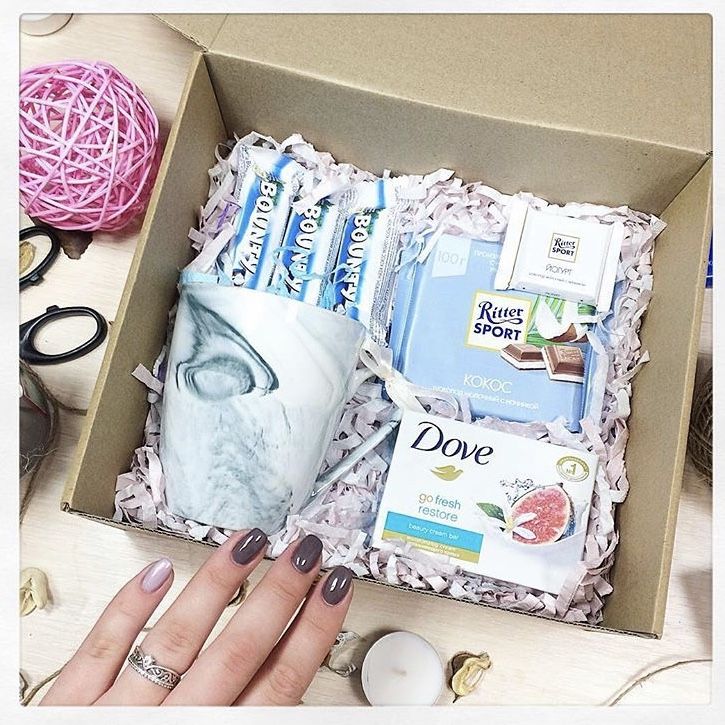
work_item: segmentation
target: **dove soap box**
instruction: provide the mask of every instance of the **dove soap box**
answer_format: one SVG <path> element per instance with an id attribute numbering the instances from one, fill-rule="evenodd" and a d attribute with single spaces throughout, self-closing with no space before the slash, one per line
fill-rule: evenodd
<path id="1" fill-rule="evenodd" d="M 442 555 L 465 571 L 557 594 L 582 558 L 591 499 L 598 462 L 593 454 L 431 415 L 406 411 L 402 418 L 373 533 L 373 546 L 379 547 L 386 541 L 403 541 L 423 551 Z"/>
<path id="2" fill-rule="evenodd" d="M 596 221 L 578 219 L 533 209 L 523 199 L 515 199 L 512 203 L 499 266 L 495 279 L 495 288 L 499 290 L 514 289 L 557 296 L 568 300 L 594 305 L 600 313 L 610 310 L 625 226 L 620 222 L 607 224 Z"/>
<path id="3" fill-rule="evenodd" d="M 499 243 L 453 235 L 442 235 L 425 261 L 404 265 L 400 272 L 391 322 L 391 344 L 394 366 L 414 384 L 468 398 L 474 417 L 492 416 L 518 422 L 551 421 L 562 416 L 569 430 L 578 431 L 581 418 L 586 414 L 588 381 L 594 368 L 592 351 L 586 337 L 587 325 L 580 321 L 592 319 L 593 308 L 581 304 L 519 291 L 498 291 L 493 288 L 502 247 Z M 565 347 L 566 375 L 557 364 L 546 364 L 564 356 L 550 348 Z"/>

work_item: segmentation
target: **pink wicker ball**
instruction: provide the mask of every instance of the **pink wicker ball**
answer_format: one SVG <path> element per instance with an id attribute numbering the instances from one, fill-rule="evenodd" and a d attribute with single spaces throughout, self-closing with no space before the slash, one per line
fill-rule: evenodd
<path id="1" fill-rule="evenodd" d="M 67 61 L 33 68 L 22 72 L 20 82 L 20 200 L 27 214 L 57 228 L 89 231 L 102 230 L 109 231 L 121 229 L 144 210 L 152 189 L 158 165 L 158 120 L 148 101 L 138 87 L 111 65 L 103 62 Z"/>

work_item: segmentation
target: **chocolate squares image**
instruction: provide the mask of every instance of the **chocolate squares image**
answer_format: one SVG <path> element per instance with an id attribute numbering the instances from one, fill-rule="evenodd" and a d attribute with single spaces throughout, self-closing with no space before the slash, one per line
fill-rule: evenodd
<path id="1" fill-rule="evenodd" d="M 509 344 L 500 351 L 500 357 L 519 370 L 529 370 L 546 369 L 550 379 L 565 382 L 584 383 L 584 356 L 582 351 L 579 347 L 564 345 L 549 345 L 541 348 L 529 343 Z"/>
<path id="2" fill-rule="evenodd" d="M 553 380 L 566 382 L 583 383 L 584 379 L 584 357 L 581 349 L 577 347 L 564 345 L 549 345 L 542 349 L 543 360 L 549 377 Z"/>
<path id="3" fill-rule="evenodd" d="M 529 343 L 521 343 L 517 344 L 510 344 L 500 350 L 500 356 L 505 360 L 516 368 L 521 370 L 532 369 L 545 369 L 545 364 L 541 348 Z"/>

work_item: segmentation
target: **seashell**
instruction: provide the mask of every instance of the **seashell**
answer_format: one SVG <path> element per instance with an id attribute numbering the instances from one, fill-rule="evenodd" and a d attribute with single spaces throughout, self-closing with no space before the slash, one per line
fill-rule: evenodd
<path id="1" fill-rule="evenodd" d="M 450 686 L 456 696 L 454 701 L 470 694 L 479 686 L 484 674 L 493 665 L 489 656 L 485 651 L 478 655 L 464 651 L 454 656 L 451 661 L 452 676 Z"/>
<path id="2" fill-rule="evenodd" d="M 36 609 L 42 609 L 47 605 L 50 600 L 50 595 L 47 577 L 45 573 L 41 570 L 33 567 L 22 569 L 20 580 L 20 610 L 21 616 L 25 616 L 31 613 Z"/>

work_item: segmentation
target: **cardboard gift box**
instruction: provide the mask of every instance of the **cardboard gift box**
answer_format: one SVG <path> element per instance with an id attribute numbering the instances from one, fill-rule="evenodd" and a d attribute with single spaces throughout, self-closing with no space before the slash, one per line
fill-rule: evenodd
<path id="1" fill-rule="evenodd" d="M 574 201 L 621 205 L 660 215 L 669 225 L 656 242 L 653 297 L 641 331 L 642 344 L 652 357 L 634 381 L 627 461 L 631 489 L 616 514 L 620 535 L 603 624 L 607 629 L 658 637 L 662 631 L 697 354 L 711 215 L 711 17 L 707 15 L 174 15 L 161 18 L 198 44 L 143 227 L 62 503 L 62 509 L 113 525 L 133 528 L 113 521 L 115 476 L 129 469 L 133 451 L 141 442 L 147 406 L 145 388 L 130 375 L 139 362 L 150 368 L 165 340 L 168 312 L 175 300 L 179 269 L 192 258 L 187 233 L 206 197 L 215 144 L 255 129 L 281 139 L 297 131 L 318 148 L 373 172 L 424 173 L 446 166 L 467 181 L 480 180 L 508 194 L 524 189 L 557 203 Z"/>

